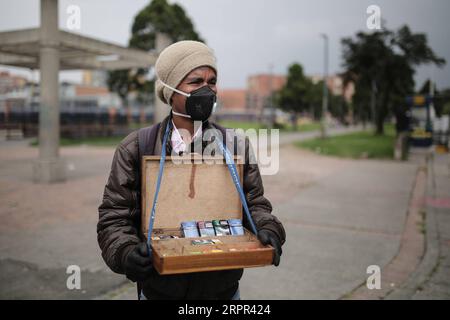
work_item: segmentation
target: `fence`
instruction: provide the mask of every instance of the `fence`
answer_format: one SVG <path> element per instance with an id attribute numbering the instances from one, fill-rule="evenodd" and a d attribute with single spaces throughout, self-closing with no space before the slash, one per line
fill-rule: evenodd
<path id="1" fill-rule="evenodd" d="M 134 110 L 128 113 L 125 109 L 103 108 L 62 108 L 60 112 L 60 129 L 61 137 L 68 138 L 78 138 L 125 135 L 132 130 L 132 123 L 148 123 L 152 121 L 153 113 L 145 113 L 138 110 Z M 39 115 L 38 106 L 30 106 L 19 108 L 4 108 L 4 110 L 0 110 L 0 130 L 20 130 L 24 137 L 34 137 L 38 135 L 39 127 Z"/>

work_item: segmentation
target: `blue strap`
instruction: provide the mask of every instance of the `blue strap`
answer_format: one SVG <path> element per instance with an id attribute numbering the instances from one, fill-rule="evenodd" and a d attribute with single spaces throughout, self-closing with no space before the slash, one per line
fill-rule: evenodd
<path id="1" fill-rule="evenodd" d="M 159 166 L 159 171 L 157 179 L 156 189 L 155 191 L 151 214 L 149 221 L 148 231 L 147 244 L 150 252 L 151 248 L 151 236 L 153 228 L 155 216 L 155 212 L 157 201 L 158 196 L 160 188 L 166 155 L 166 147 L 171 121 L 169 120 L 166 126 L 161 151 L 161 156 Z"/>
<path id="2" fill-rule="evenodd" d="M 229 171 L 239 195 L 242 204 L 253 233 L 256 235 L 257 231 L 250 213 L 248 207 L 239 179 L 236 167 L 232 158 L 228 150 L 222 141 L 219 141 L 219 146 L 225 158 Z M 148 233 L 147 240 L 147 244 L 150 251 L 151 249 L 151 236 L 153 228 L 155 216 L 155 212 L 157 201 L 158 196 L 160 188 L 166 155 L 166 145 L 168 137 L 171 124 L 171 121 L 169 121 L 166 126 L 165 132 L 162 145 L 161 156 L 159 166 L 159 170 L 152 208 L 151 215 L 149 221 Z"/>
<path id="3" fill-rule="evenodd" d="M 245 213 L 250 224 L 252 230 L 255 235 L 257 235 L 257 230 L 253 221 L 252 217 L 248 208 L 247 202 L 242 188 L 240 182 L 236 167 L 234 162 L 228 150 L 222 141 L 218 141 L 219 146 L 225 158 L 230 174 L 232 178 L 237 191 L 240 197 L 241 202 L 244 208 Z"/>

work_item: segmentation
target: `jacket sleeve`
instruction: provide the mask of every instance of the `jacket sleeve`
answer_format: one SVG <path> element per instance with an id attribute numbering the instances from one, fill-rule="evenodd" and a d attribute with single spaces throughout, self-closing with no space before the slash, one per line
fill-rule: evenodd
<path id="1" fill-rule="evenodd" d="M 139 185 L 137 180 L 138 176 L 136 159 L 137 145 L 137 135 L 132 133 L 126 138 L 121 143 L 117 148 L 114 155 L 108 180 L 104 189 L 103 200 L 98 210 L 99 214 L 99 218 L 97 226 L 97 239 L 102 252 L 102 256 L 107 265 L 116 273 L 124 273 L 123 262 L 127 254 L 140 240 L 138 232 L 138 227 L 140 223 L 140 209 L 138 191 Z"/>
<path id="2" fill-rule="evenodd" d="M 283 225 L 275 215 L 271 214 L 272 210 L 272 206 L 269 200 L 264 195 L 264 188 L 258 165 L 255 159 L 253 149 L 247 137 L 245 139 L 245 157 L 244 170 L 243 187 L 249 209 L 250 212 L 256 226 L 257 230 L 267 229 L 275 233 L 279 238 L 282 244 L 284 244 L 286 236 Z"/>

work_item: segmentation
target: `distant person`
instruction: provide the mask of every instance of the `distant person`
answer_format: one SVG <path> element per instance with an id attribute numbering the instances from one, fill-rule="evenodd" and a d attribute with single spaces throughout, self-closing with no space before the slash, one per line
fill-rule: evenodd
<path id="1" fill-rule="evenodd" d="M 112 163 L 110 175 L 104 191 L 103 201 L 99 208 L 99 219 L 97 228 L 98 240 L 105 262 L 114 272 L 126 275 L 131 281 L 138 282 L 138 287 L 142 289 L 141 299 L 239 299 L 239 281 L 243 274 L 243 269 L 161 276 L 152 266 L 152 261 L 146 243 L 146 236 L 141 234 L 141 204 L 140 195 L 138 131 L 134 131 L 123 140 L 117 148 Z M 219 126 L 207 120 L 211 115 L 217 92 L 217 73 L 216 60 L 211 49 L 202 43 L 193 41 L 180 41 L 166 48 L 160 55 L 155 65 L 157 80 L 155 84 L 158 98 L 171 107 L 171 113 L 160 123 L 154 148 L 154 155 L 160 155 L 163 147 L 170 156 L 172 150 L 178 154 L 192 152 L 196 140 L 201 139 L 204 132 Z M 263 184 L 257 164 L 244 163 L 243 188 L 252 217 L 258 230 L 258 236 L 262 243 L 272 245 L 275 249 L 273 264 L 278 266 L 282 251 L 281 247 L 285 240 L 285 231 L 279 220 L 271 214 L 272 208 L 271 203 L 264 196 Z M 201 101 L 201 109 L 191 108 L 187 95 Z M 169 123 L 170 135 L 166 146 L 162 146 L 164 130 Z M 202 125 L 194 131 L 194 121 L 201 121 Z M 249 154 L 249 144 L 245 143 L 245 154 Z M 244 218 L 244 226 L 248 227 L 248 222 Z M 208 144 L 202 143 L 203 150 Z M 173 194 L 174 202 L 178 194 Z M 183 132 L 191 133 L 186 136 Z"/>
<path id="2" fill-rule="evenodd" d="M 410 130 L 410 112 L 407 107 L 398 107 L 395 109 L 396 125 L 396 131 L 398 135 L 402 132 L 406 132 Z"/>

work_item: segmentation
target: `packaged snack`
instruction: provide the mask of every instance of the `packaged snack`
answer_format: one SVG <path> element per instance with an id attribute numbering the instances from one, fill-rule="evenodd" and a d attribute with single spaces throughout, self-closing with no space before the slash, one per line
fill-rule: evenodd
<path id="1" fill-rule="evenodd" d="M 216 235 L 218 236 L 222 236 L 231 235 L 231 234 L 227 220 L 213 220 L 212 223 L 214 227 Z"/>
<path id="2" fill-rule="evenodd" d="M 216 239 L 195 239 L 197 240 L 192 240 L 191 244 L 194 245 L 209 245 L 222 244 L 222 242 L 220 240 Z"/>
<path id="3" fill-rule="evenodd" d="M 186 222 L 182 222 L 181 224 L 181 227 L 183 231 L 184 237 L 186 238 L 199 237 L 199 235 L 197 227 L 197 223 L 194 221 L 190 221 Z"/>
<path id="4" fill-rule="evenodd" d="M 244 230 L 242 225 L 242 221 L 239 219 L 229 219 L 228 222 L 230 230 L 232 235 L 244 235 Z"/>
<path id="5" fill-rule="evenodd" d="M 211 221 L 200 221 L 196 224 L 198 224 L 199 233 L 201 237 L 204 237 L 215 236 L 215 233 L 213 225 Z"/>
<path id="6" fill-rule="evenodd" d="M 194 245 L 212 245 L 215 243 L 212 240 L 208 239 L 195 239 L 197 240 L 192 240 L 191 244 Z"/>

